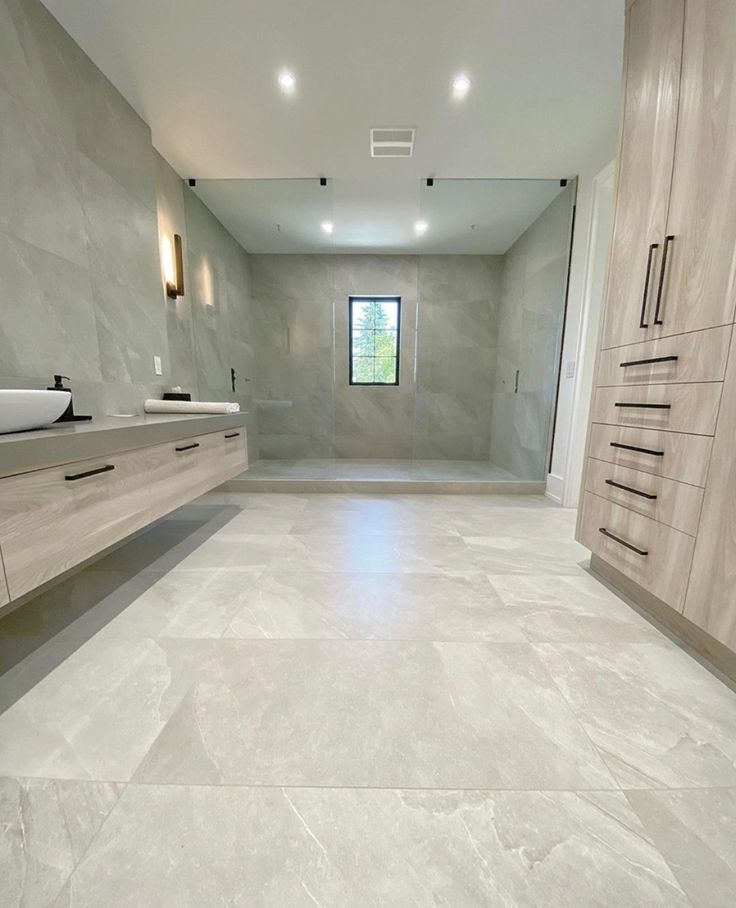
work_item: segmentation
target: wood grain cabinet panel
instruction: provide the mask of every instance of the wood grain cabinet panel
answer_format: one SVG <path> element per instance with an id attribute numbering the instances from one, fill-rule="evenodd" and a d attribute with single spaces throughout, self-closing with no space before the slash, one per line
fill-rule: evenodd
<path id="1" fill-rule="evenodd" d="M 620 149 L 617 178 L 617 194 L 603 328 L 603 347 L 617 346 L 646 338 L 646 329 L 640 327 L 643 297 L 646 287 L 649 298 L 656 290 L 656 275 L 660 262 L 666 226 L 675 143 L 685 0 L 638 0 L 630 8 L 627 17 L 625 76 Z"/>
<path id="2" fill-rule="evenodd" d="M 73 463 L 0 479 L 0 541 L 11 599 L 17 598 L 240 472 L 246 465 L 244 434 L 242 429 L 237 437 L 226 439 L 230 432 L 212 433 L 116 454 L 106 458 Z"/>
<path id="3" fill-rule="evenodd" d="M 722 381 L 725 373 L 732 331 L 731 325 L 604 350 L 599 353 L 597 380 L 598 386 L 617 386 L 649 383 L 654 384 Z"/>
<path id="4" fill-rule="evenodd" d="M 705 486 L 713 441 L 712 437 L 633 427 L 622 427 L 595 423 L 591 428 L 589 444 L 589 455 L 594 458 L 627 468 L 701 487 Z"/>
<path id="5" fill-rule="evenodd" d="M 666 234 L 671 237 L 663 280 L 659 317 L 652 326 L 651 334 L 666 335 L 733 322 L 736 303 L 736 3 L 732 0 L 687 0 L 686 6 L 676 147 Z"/>
<path id="6" fill-rule="evenodd" d="M 704 492 L 702 488 L 625 467 L 618 466 L 591 458 L 588 462 L 585 488 L 594 494 L 693 536 L 697 533 Z"/>
<path id="7" fill-rule="evenodd" d="M 707 383 L 657 385 L 637 385 L 622 387 L 600 387 L 596 389 L 591 414 L 592 421 L 611 424 L 664 429 L 671 431 L 707 435 L 714 435 L 723 383 L 719 382 Z"/>
<path id="8" fill-rule="evenodd" d="M 690 569 L 695 541 L 693 537 L 586 491 L 583 501 L 579 529 L 579 540 L 601 559 L 623 573 L 641 587 L 678 611 L 682 611 L 688 575 Z"/>

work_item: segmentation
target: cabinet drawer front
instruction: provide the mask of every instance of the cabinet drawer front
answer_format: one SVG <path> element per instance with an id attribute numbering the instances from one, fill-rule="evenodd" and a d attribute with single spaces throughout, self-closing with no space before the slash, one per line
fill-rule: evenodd
<path id="1" fill-rule="evenodd" d="M 717 328 L 649 341 L 601 351 L 598 366 L 597 385 L 602 386 L 617 386 L 643 384 L 706 382 L 720 382 L 724 377 L 732 330 L 731 326 Z"/>
<path id="2" fill-rule="evenodd" d="M 0 540 L 11 598 L 15 599 L 231 477 L 245 467 L 244 447 L 237 445 L 225 454 L 224 433 L 217 432 L 125 452 L 100 460 L 79 462 L 0 479 Z"/>
<path id="3" fill-rule="evenodd" d="M 704 492 L 701 488 L 628 468 L 589 458 L 586 473 L 586 490 L 692 536 L 696 535 Z"/>
<path id="4" fill-rule="evenodd" d="M 600 387 L 596 389 L 591 417 L 593 422 L 620 425 L 665 429 L 671 431 L 707 435 L 714 435 L 722 386 L 722 382 L 709 383 L 658 385 L 639 385 L 623 387 Z"/>
<path id="5" fill-rule="evenodd" d="M 681 612 L 691 563 L 695 540 L 690 536 L 586 491 L 579 523 L 578 540 L 596 555 L 661 600 Z"/>
<path id="6" fill-rule="evenodd" d="M 589 456 L 610 463 L 702 487 L 705 485 L 713 440 L 708 436 L 690 435 L 656 430 L 622 427 L 594 423 L 591 427 L 589 447 Z"/>

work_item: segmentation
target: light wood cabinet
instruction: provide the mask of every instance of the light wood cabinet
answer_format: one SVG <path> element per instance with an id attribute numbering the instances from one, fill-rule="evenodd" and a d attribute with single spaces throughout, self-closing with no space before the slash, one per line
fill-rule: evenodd
<path id="1" fill-rule="evenodd" d="M 603 347 L 611 347 L 646 339 L 647 318 L 642 318 L 642 307 L 648 311 L 654 294 L 666 228 L 670 186 L 675 147 L 684 11 L 684 0 L 637 0 L 628 11 L 622 128 L 617 177 L 617 196 L 603 326 Z"/>
<path id="2" fill-rule="evenodd" d="M 100 459 L 80 461 L 0 479 L 0 546 L 11 600 L 16 599 L 235 475 L 247 466 L 244 429 L 236 429 L 222 432 L 209 433 L 119 453 Z"/>
<path id="3" fill-rule="evenodd" d="M 647 428 L 665 429 L 669 431 L 707 435 L 714 435 L 722 387 L 722 382 L 677 384 L 660 385 L 656 384 L 597 388 L 591 410 L 591 418 L 596 422 Z"/>

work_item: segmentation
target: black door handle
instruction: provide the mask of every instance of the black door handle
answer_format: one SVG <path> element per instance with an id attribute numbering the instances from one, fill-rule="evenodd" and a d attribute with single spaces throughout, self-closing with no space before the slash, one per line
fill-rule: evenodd
<path id="1" fill-rule="evenodd" d="M 649 246 L 644 287 L 643 293 L 640 320 L 640 328 L 645 328 L 650 327 L 645 320 L 652 266 L 652 260 L 654 252 L 660 245 L 657 243 L 653 243 Z"/>
<path id="2" fill-rule="evenodd" d="M 199 443 L 193 443 L 182 446 L 174 448 L 176 452 L 182 452 L 194 449 L 200 447 Z"/>
<path id="3" fill-rule="evenodd" d="M 642 556 L 646 556 L 649 554 L 648 550 L 643 550 L 632 544 L 625 541 L 612 533 L 605 528 L 602 527 L 598 529 L 600 533 L 639 555 Z"/>
<path id="4" fill-rule="evenodd" d="M 614 442 L 610 442 L 610 446 L 614 448 L 622 449 L 650 455 L 659 457 L 663 457 L 665 452 L 663 451 L 659 451 L 621 443 Z"/>
<path id="5" fill-rule="evenodd" d="M 632 361 L 621 362 L 619 366 L 623 368 L 636 366 L 678 361 L 679 357 L 675 354 L 670 356 L 666 356 Z"/>
<path id="6" fill-rule="evenodd" d="M 233 433 L 225 434 L 225 439 L 231 439 L 239 436 L 240 434 L 239 432 L 235 432 Z"/>
<path id="7" fill-rule="evenodd" d="M 604 483 L 621 490 L 635 494 L 649 500 L 656 500 L 658 496 L 655 494 L 647 493 L 619 483 L 611 479 L 606 479 Z"/>
<path id="8" fill-rule="evenodd" d="M 629 402 L 615 402 L 615 407 L 630 408 L 659 409 L 671 409 L 672 404 Z"/>
<path id="9" fill-rule="evenodd" d="M 660 273 L 655 311 L 654 324 L 662 326 L 663 322 L 660 318 L 660 311 L 662 302 L 668 252 L 670 246 L 674 239 L 674 235 L 667 235 L 665 239 Z"/>
<path id="10" fill-rule="evenodd" d="M 97 468 L 77 474 L 69 475 L 64 476 L 66 481 L 76 481 L 96 475 L 111 471 L 115 469 L 115 465 L 106 465 L 101 467 Z"/>

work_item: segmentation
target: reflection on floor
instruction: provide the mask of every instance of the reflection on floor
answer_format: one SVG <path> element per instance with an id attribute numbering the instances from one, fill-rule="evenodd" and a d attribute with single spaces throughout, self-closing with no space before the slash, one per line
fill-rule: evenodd
<path id="1" fill-rule="evenodd" d="M 736 694 L 584 570 L 585 551 L 572 540 L 573 515 L 539 496 L 363 496 L 218 493 L 200 500 L 0 621 L 4 674 L 0 681 L 0 904 L 87 906 L 432 906 L 731 906 L 736 885 Z"/>
<path id="2" fill-rule="evenodd" d="M 525 480 L 487 461 L 429 460 L 401 460 L 304 459 L 300 460 L 261 460 L 251 465 L 247 471 L 227 486 L 234 491 L 284 491 L 369 492 L 473 493 L 508 492 L 536 493 L 544 491 L 544 482 Z"/>

